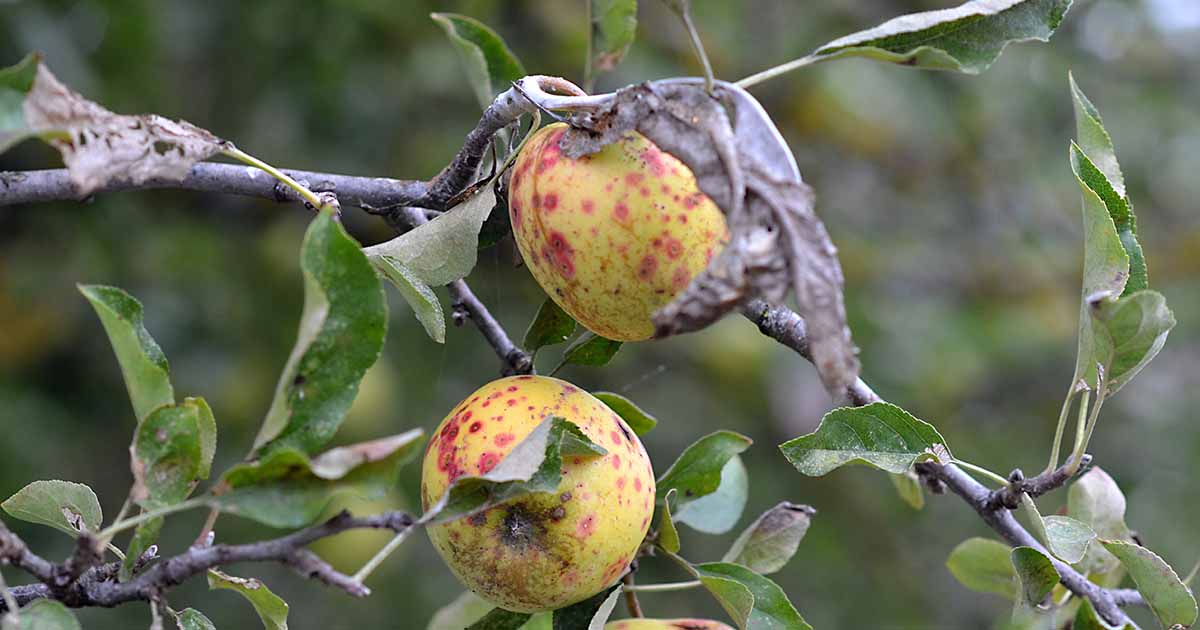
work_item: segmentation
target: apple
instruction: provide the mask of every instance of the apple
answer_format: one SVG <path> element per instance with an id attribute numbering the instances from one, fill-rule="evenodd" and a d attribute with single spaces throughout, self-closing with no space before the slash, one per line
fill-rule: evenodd
<path id="1" fill-rule="evenodd" d="M 605 456 L 564 457 L 561 482 L 555 492 L 526 495 L 468 517 L 427 527 L 428 535 L 447 565 L 466 587 L 498 607 L 517 612 L 537 612 L 557 609 L 585 599 L 614 583 L 626 572 L 647 532 L 655 506 L 655 478 L 648 455 L 637 436 L 615 412 L 587 392 L 559 379 L 539 376 L 514 376 L 493 381 L 468 396 L 447 415 L 432 436 L 423 461 L 421 495 L 425 509 L 440 499 L 452 482 L 463 475 L 478 476 L 489 472 L 546 417 L 562 417 L 578 426 L 590 439 L 608 451 Z"/>
<path id="2" fill-rule="evenodd" d="M 640 618 L 636 619 L 627 619 L 609 622 L 605 625 L 604 630 L 733 630 L 733 628 L 721 622 L 699 619 L 659 619 Z"/>
<path id="3" fill-rule="evenodd" d="M 572 160 L 563 154 L 558 144 L 568 126 L 558 123 L 541 128 L 528 139 L 515 162 L 509 188 L 509 210 L 515 240 L 534 278 L 554 301 L 582 325 L 600 336 L 621 341 L 648 340 L 655 333 L 651 315 L 681 292 L 730 239 L 723 212 L 699 189 L 691 169 L 635 131 L 591 155 Z"/>

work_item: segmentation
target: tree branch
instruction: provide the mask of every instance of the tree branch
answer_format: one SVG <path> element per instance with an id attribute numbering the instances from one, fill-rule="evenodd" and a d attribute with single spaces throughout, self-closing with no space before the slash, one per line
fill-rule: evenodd
<path id="1" fill-rule="evenodd" d="M 1036 496 L 1065 485 L 1072 477 L 1065 465 L 1047 474 L 1028 479 L 1016 475 L 1010 485 L 993 492 L 953 464 L 941 465 L 930 462 L 916 464 L 917 473 L 928 483 L 935 486 L 943 484 L 970 505 L 987 525 L 1013 546 L 1030 546 L 1047 555 L 1059 573 L 1062 584 L 1075 595 L 1090 600 L 1098 614 L 1110 623 L 1120 625 L 1126 618 L 1121 606 L 1147 606 L 1145 600 L 1135 589 L 1104 589 L 1093 583 L 1069 565 L 1054 558 L 1036 538 L 1017 522 L 1010 511 L 1019 503 L 1019 493 L 1026 492 Z M 785 307 L 771 305 L 761 300 L 752 300 L 743 309 L 743 314 L 758 325 L 761 332 L 795 351 L 811 362 L 803 318 Z M 883 401 L 860 379 L 847 390 L 847 399 L 856 406 Z"/>
<path id="2" fill-rule="evenodd" d="M 305 577 L 319 581 L 359 598 L 370 593 L 364 585 L 337 570 L 305 547 L 312 542 L 353 529 L 386 529 L 399 533 L 413 526 L 414 520 L 406 513 L 395 511 L 368 517 L 354 517 L 345 510 L 325 522 L 275 539 L 237 545 L 193 546 L 183 553 L 155 564 L 135 578 L 126 582 L 115 581 L 120 565 L 115 562 L 90 567 L 68 583 L 55 587 L 57 571 L 54 566 L 32 553 L 16 535 L 6 529 L 0 529 L 0 560 L 8 560 L 43 582 L 9 589 L 19 605 L 41 598 L 53 598 L 70 607 L 110 607 L 133 601 L 151 601 L 165 590 L 216 567 L 243 562 L 277 562 L 292 568 Z M 0 613 L 6 608 L 0 602 Z"/>

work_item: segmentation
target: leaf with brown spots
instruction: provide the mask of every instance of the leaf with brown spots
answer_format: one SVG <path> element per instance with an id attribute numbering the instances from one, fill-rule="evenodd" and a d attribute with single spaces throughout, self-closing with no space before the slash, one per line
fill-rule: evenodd
<path id="1" fill-rule="evenodd" d="M 778 504 L 758 517 L 747 529 L 743 531 L 723 557 L 723 561 L 743 565 L 760 574 L 768 574 L 781 570 L 796 552 L 811 523 L 815 510 L 810 506 L 791 503 L 785 501 Z"/>
<path id="2" fill-rule="evenodd" d="M 90 487 L 84 484 L 58 480 L 44 480 L 30 483 L 0 504 L 0 508 L 14 518 L 54 528 L 75 537 L 83 530 L 94 532 L 98 531 L 103 521 L 102 510 L 97 497 Z"/>

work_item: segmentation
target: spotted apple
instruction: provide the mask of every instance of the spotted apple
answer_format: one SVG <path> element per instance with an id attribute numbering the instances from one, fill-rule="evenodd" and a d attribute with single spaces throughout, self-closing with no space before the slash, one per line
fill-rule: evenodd
<path id="1" fill-rule="evenodd" d="M 474 593 L 500 607 L 521 613 L 554 610 L 588 598 L 623 576 L 646 534 L 654 510 L 655 480 L 649 457 L 637 436 L 615 412 L 590 394 L 560 379 L 538 376 L 516 376 L 497 380 L 472 393 L 449 413 L 432 436 L 423 461 L 421 495 L 425 509 L 440 499 L 453 481 L 464 475 L 477 476 L 487 473 L 547 417 L 561 417 L 577 425 L 592 441 L 606 449 L 606 456 L 563 457 L 561 482 L 555 492 L 530 494 L 465 518 L 427 527 L 430 539 L 455 576 Z"/>
<path id="2" fill-rule="evenodd" d="M 515 162 L 509 188 L 509 210 L 515 240 L 534 278 L 554 301 L 586 328 L 604 337 L 621 341 L 648 340 L 655 332 L 650 316 L 684 289 L 730 239 L 723 212 L 699 189 L 691 169 L 635 131 L 591 155 L 570 160 L 558 146 L 567 126 L 560 123 L 543 127 L 528 139 Z"/>
<path id="3" fill-rule="evenodd" d="M 627 619 L 610 622 L 604 626 L 604 630 L 733 630 L 733 628 L 721 622 L 699 619 L 657 619 L 640 618 L 636 619 Z"/>

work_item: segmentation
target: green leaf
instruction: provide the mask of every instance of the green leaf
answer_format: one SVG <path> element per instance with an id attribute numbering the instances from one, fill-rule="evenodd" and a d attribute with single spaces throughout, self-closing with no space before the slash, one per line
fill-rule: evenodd
<path id="1" fill-rule="evenodd" d="M 229 490 L 213 500 L 223 510 L 277 528 L 293 528 L 305 526 L 317 519 L 335 495 L 350 493 L 370 499 L 380 498 L 395 485 L 398 468 L 418 455 L 423 433 L 419 428 L 394 436 L 332 449 L 312 459 L 297 449 L 274 450 L 259 461 L 239 465 L 226 472 L 221 481 Z"/>
<path id="2" fill-rule="evenodd" d="M 126 549 L 126 556 L 122 562 L 119 572 L 119 579 L 123 582 L 130 580 L 134 575 L 134 568 L 140 558 L 158 540 L 165 518 L 159 517 L 141 523 L 136 529 Z"/>
<path id="3" fill-rule="evenodd" d="M 621 417 L 638 436 L 642 436 L 654 429 L 657 424 L 656 418 L 647 413 L 627 398 L 619 394 L 608 392 L 593 392 L 592 395 L 601 401 Z"/>
<path id="4" fill-rule="evenodd" d="M 742 565 L 759 574 L 773 573 L 783 568 L 796 552 L 811 523 L 815 510 L 809 506 L 784 501 L 766 511 L 741 533 L 721 561 Z"/>
<path id="5" fill-rule="evenodd" d="M 1078 609 L 1071 630 L 1114 630 L 1114 627 L 1109 625 L 1102 620 L 1096 612 L 1090 601 L 1086 599 L 1080 599 L 1080 605 Z M 1131 624 L 1126 624 L 1116 630 L 1138 630 L 1135 626 Z"/>
<path id="6" fill-rule="evenodd" d="M 470 591 L 465 591 L 452 602 L 436 611 L 425 630 L 461 630 L 480 620 L 493 609 L 494 605 L 482 599 Z"/>
<path id="7" fill-rule="evenodd" d="M 266 630 L 287 630 L 288 604 L 282 599 L 269 590 L 261 581 L 251 578 L 242 578 L 229 575 L 215 569 L 211 569 L 207 572 L 209 589 L 227 589 L 239 593 L 251 603 L 261 620 Z"/>
<path id="8" fill-rule="evenodd" d="M 1114 300 L 1101 300 L 1091 311 L 1094 334 L 1093 355 L 1106 366 L 1107 396 L 1111 396 L 1131 380 L 1158 354 L 1176 323 L 1173 313 L 1166 306 L 1165 298 L 1155 290 L 1145 290 Z"/>
<path id="9" fill-rule="evenodd" d="M 606 621 L 610 617 L 622 591 L 622 586 L 619 582 L 617 585 L 602 591 L 585 600 L 553 612 L 552 621 L 552 630 L 603 630 Z"/>
<path id="10" fill-rule="evenodd" d="M 574 332 L 576 327 L 576 321 L 558 306 L 553 300 L 547 298 L 539 308 L 538 312 L 525 333 L 523 345 L 527 351 L 534 352 L 543 347 L 565 342 Z"/>
<path id="11" fill-rule="evenodd" d="M 184 406 L 191 405 L 197 407 L 197 418 L 200 441 L 201 454 L 199 475 L 201 479 L 207 479 L 211 473 L 211 466 L 215 456 L 217 436 L 217 427 L 215 417 L 205 399 L 201 397 L 187 397 L 184 402 Z"/>
<path id="12" fill-rule="evenodd" d="M 678 553 L 681 547 L 679 536 L 672 517 L 670 506 L 678 492 L 673 488 L 666 493 L 660 513 L 658 544 L 664 549 L 671 553 Z"/>
<path id="13" fill-rule="evenodd" d="M 459 55 L 464 64 L 468 80 L 482 108 L 488 107 L 500 91 L 507 90 L 512 83 L 525 76 L 526 72 L 520 62 L 497 33 L 476 19 L 462 15 L 450 13 L 434 13 L 430 16 L 445 29 L 447 35 L 458 50 Z"/>
<path id="14" fill-rule="evenodd" d="M 609 363 L 622 346 L 622 342 L 608 339 L 595 334 L 590 331 L 586 331 L 569 346 L 564 353 L 563 364 L 572 364 L 588 366 L 602 366 Z"/>
<path id="15" fill-rule="evenodd" d="M 202 613 L 192 608 L 188 608 L 175 614 L 175 620 L 181 630 L 216 630 L 215 625 Z"/>
<path id="16" fill-rule="evenodd" d="M 786 457 L 801 473 L 811 476 L 821 476 L 841 466 L 849 464 L 864 464 L 897 474 L 906 472 L 919 458 L 926 457 L 949 461 L 944 439 L 933 426 L 915 418 L 897 406 L 881 402 L 859 407 L 846 407 L 835 409 L 826 414 L 816 431 L 784 443 L 780 447 Z"/>
<path id="17" fill-rule="evenodd" d="M 822 46 L 809 56 L 814 62 L 843 57 L 862 57 L 916 68 L 946 70 L 977 74 L 989 68 L 1009 43 L 1028 41 L 1048 41 L 1071 5 L 1071 0 L 973 0 L 954 8 L 909 14 L 894 18 L 876 27 L 840 38 Z"/>
<path id="18" fill-rule="evenodd" d="M 19 624 L 19 630 L 81 630 L 82 627 L 67 607 L 60 602 L 47 599 L 38 599 L 21 608 L 18 613 Z"/>
<path id="19" fill-rule="evenodd" d="M 534 613 L 525 624 L 521 626 L 521 630 L 553 630 L 553 616 L 552 612 Z"/>
<path id="20" fill-rule="evenodd" d="M 1047 517 L 1042 517 L 1035 504 L 1028 494 L 1022 494 L 1022 505 L 1035 533 L 1046 545 L 1050 552 L 1060 559 L 1071 564 L 1079 562 L 1084 556 L 1090 543 L 1096 536 L 1095 532 L 1084 522 L 1065 516 L 1054 515 Z"/>
<path id="21" fill-rule="evenodd" d="M 1132 541 L 1132 534 L 1125 522 L 1126 498 L 1113 479 L 1099 467 L 1093 467 L 1070 486 L 1068 493 L 1067 515 L 1088 524 L 1100 539 Z M 1091 545 L 1077 568 L 1086 573 L 1104 574 L 1114 570 L 1120 566 L 1119 561 L 1101 545 Z"/>
<path id="22" fill-rule="evenodd" d="M 32 88 L 40 62 L 40 56 L 32 52 L 15 65 L 0 69 L 0 154 L 29 137 L 36 134 L 27 124 L 23 107 L 26 96 Z"/>
<path id="23" fill-rule="evenodd" d="M 137 504 L 148 510 L 160 509 L 185 500 L 201 477 L 204 469 L 200 430 L 200 417 L 207 408 L 190 401 L 177 405 L 167 405 L 155 409 L 137 428 L 131 450 L 131 464 L 134 480 L 131 496 Z"/>
<path id="24" fill-rule="evenodd" d="M 1011 560 L 1011 549 L 1006 545 L 997 541 L 981 538 L 970 538 L 957 546 L 951 553 L 945 564 L 953 576 L 968 589 L 979 592 L 1000 594 L 1010 599 L 1015 599 L 1016 593 L 1015 573 Z"/>
<path id="25" fill-rule="evenodd" d="M 538 492 L 552 492 L 556 490 L 561 479 L 562 456 L 572 455 L 592 457 L 605 455 L 607 451 L 593 442 L 574 424 L 560 417 L 549 417 L 542 422 L 489 472 L 481 476 L 462 476 L 453 482 L 439 501 L 427 510 L 420 521 L 429 524 L 446 522 L 474 514 L 523 495 Z"/>
<path id="26" fill-rule="evenodd" d="M 721 430 L 702 437 L 687 448 L 657 481 L 657 501 L 663 501 L 668 491 L 674 489 L 679 491 L 678 502 L 679 506 L 716 491 L 721 483 L 723 470 L 728 461 L 736 455 L 746 450 L 753 443 L 749 437 L 730 431 Z"/>
<path id="27" fill-rule="evenodd" d="M 637 0 L 592 0 L 590 4 L 591 10 L 590 20 L 591 24 L 591 57 L 590 64 L 594 71 L 610 71 L 621 61 L 634 41 L 637 27 Z"/>
<path id="28" fill-rule="evenodd" d="M 731 530 L 741 518 L 748 498 L 749 481 L 746 469 L 740 457 L 735 455 L 722 467 L 720 484 L 716 491 L 680 505 L 674 517 L 676 522 L 685 524 L 698 531 L 709 534 L 722 534 Z"/>
<path id="29" fill-rule="evenodd" d="M 271 406 L 253 446 L 259 456 L 275 449 L 294 448 L 311 454 L 326 444 L 339 427 L 356 395 L 361 378 L 381 353 L 387 322 L 386 304 L 381 284 L 362 250 L 328 211 L 321 211 L 310 225 L 302 244 L 301 261 L 305 290 L 305 302 L 296 343 L 282 373 Z"/>
<path id="30" fill-rule="evenodd" d="M 920 480 L 913 470 L 909 469 L 903 473 L 898 474 L 894 473 L 889 476 L 897 493 L 904 502 L 914 509 L 919 510 L 923 509 L 925 502 L 924 492 Z"/>
<path id="31" fill-rule="evenodd" d="M 523 626 L 530 619 L 531 615 L 527 613 L 521 613 L 508 611 L 500 608 L 493 608 L 488 614 L 468 627 L 466 630 L 517 630 Z"/>
<path id="32" fill-rule="evenodd" d="M 103 521 L 102 510 L 94 491 L 86 485 L 67 481 L 53 480 L 44 480 L 30 483 L 0 504 L 4 511 L 14 518 L 55 528 L 75 537 L 81 529 L 91 532 L 98 532 Z"/>
<path id="33" fill-rule="evenodd" d="M 1038 607 L 1059 581 L 1060 576 L 1050 560 L 1045 554 L 1031 547 L 1017 547 L 1011 551 L 1011 562 L 1020 585 L 1019 591 L 1024 602 L 1032 607 Z"/>
<path id="34" fill-rule="evenodd" d="M 438 298 L 430 286 L 421 281 L 415 273 L 391 256 L 381 255 L 368 258 L 378 271 L 395 286 L 410 307 L 430 338 L 438 343 L 445 343 L 446 324 L 443 310 Z"/>
<path id="35" fill-rule="evenodd" d="M 174 403 L 174 393 L 170 380 L 167 360 L 161 349 L 143 325 L 143 308 L 140 302 L 119 288 L 99 285 L 77 285 L 80 292 L 89 300 L 99 317 L 117 357 L 136 416 L 139 422 L 158 406 Z"/>
<path id="36" fill-rule="evenodd" d="M 1134 543 L 1115 540 L 1100 540 L 1101 544 L 1121 562 L 1159 621 L 1166 629 L 1178 624 L 1185 628 L 1189 627 L 1197 620 L 1197 603 L 1187 586 L 1183 584 L 1174 570 L 1160 557 L 1149 550 Z"/>
<path id="37" fill-rule="evenodd" d="M 782 589 L 773 581 L 739 565 L 721 562 L 694 565 L 696 575 L 741 627 L 750 630 L 811 630 L 811 626 L 806 622 L 791 603 Z"/>

